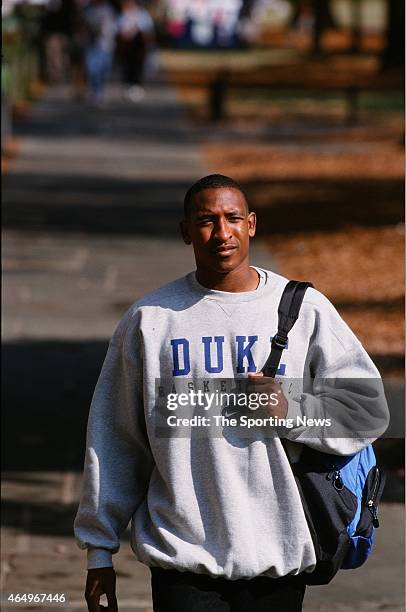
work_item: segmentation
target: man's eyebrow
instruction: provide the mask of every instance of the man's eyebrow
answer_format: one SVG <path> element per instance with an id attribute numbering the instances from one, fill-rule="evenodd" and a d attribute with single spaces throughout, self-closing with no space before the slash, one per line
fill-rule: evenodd
<path id="1" fill-rule="evenodd" d="M 214 215 L 216 214 L 212 211 L 207 209 L 200 209 L 200 210 L 196 212 L 196 216 L 210 215 Z"/>
<path id="2" fill-rule="evenodd" d="M 196 218 L 211 216 L 216 216 L 219 214 L 211 210 L 198 210 L 200 211 L 196 212 Z M 238 209 L 232 209 L 230 210 L 225 212 L 226 217 L 227 216 L 234 215 L 244 215 L 246 211 L 242 211 Z"/>

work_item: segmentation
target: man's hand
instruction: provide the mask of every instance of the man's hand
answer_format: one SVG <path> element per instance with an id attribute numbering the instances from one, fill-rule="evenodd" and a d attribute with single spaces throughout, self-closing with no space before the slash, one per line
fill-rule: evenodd
<path id="1" fill-rule="evenodd" d="M 288 411 L 288 403 L 283 393 L 281 385 L 273 378 L 264 376 L 263 372 L 256 373 L 248 373 L 249 384 L 248 389 L 248 393 L 266 393 L 268 396 L 274 394 L 278 398 L 278 402 L 275 406 L 273 402 L 268 404 L 268 406 L 263 406 L 263 410 L 266 412 L 267 416 L 273 416 L 281 418 L 285 418 Z"/>
<path id="2" fill-rule="evenodd" d="M 106 609 L 110 612 L 118 612 L 118 608 L 116 596 L 116 574 L 113 567 L 103 567 L 105 568 L 89 569 L 88 571 L 85 592 L 85 597 L 89 612 L 101 612 Z M 102 594 L 106 594 L 108 604 L 107 608 L 99 604 L 100 598 Z"/>

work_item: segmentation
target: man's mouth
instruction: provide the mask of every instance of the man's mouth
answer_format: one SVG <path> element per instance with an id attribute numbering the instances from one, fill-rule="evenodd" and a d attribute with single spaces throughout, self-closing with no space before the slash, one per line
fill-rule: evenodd
<path id="1" fill-rule="evenodd" d="M 235 251 L 237 247 L 232 245 L 224 245 L 213 249 L 213 253 L 218 256 L 225 257 L 230 255 Z"/>

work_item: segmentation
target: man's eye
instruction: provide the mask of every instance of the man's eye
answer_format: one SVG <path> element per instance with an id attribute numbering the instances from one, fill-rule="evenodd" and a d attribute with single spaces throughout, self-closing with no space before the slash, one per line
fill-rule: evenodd
<path id="1" fill-rule="evenodd" d="M 241 217 L 233 216 L 234 217 L 229 217 L 229 220 L 232 222 L 237 222 L 241 220 Z"/>

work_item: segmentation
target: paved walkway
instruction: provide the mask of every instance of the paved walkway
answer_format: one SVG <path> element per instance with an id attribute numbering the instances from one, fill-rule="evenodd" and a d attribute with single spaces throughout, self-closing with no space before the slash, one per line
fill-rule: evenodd
<path id="1" fill-rule="evenodd" d="M 109 338 L 118 318 L 133 301 L 146 292 L 189 271 L 193 266 L 192 250 L 181 242 L 178 227 L 184 193 L 193 181 L 209 172 L 199 150 L 200 137 L 187 122 L 174 94 L 167 87 L 151 87 L 145 102 L 134 107 L 120 101 L 118 92 L 112 89 L 112 101 L 106 109 L 90 109 L 69 100 L 67 88 L 53 88 L 41 103 L 36 106 L 30 120 L 19 126 L 20 138 L 19 155 L 4 183 L 4 226 L 7 230 L 4 246 L 4 266 L 7 297 L 4 306 L 4 334 L 6 340 L 57 338 Z M 253 261 L 266 266 L 271 266 L 270 254 L 258 241 L 253 248 Z"/>
<path id="2" fill-rule="evenodd" d="M 119 92 L 112 89 L 110 106 L 99 111 L 71 101 L 65 87 L 53 88 L 33 110 L 32 116 L 19 126 L 19 153 L 4 183 L 4 306 L 3 311 L 6 435 L 4 441 L 4 491 L 2 581 L 2 592 L 65 593 L 69 602 L 54 609 L 85 610 L 82 597 L 86 555 L 77 549 L 72 537 L 72 521 L 80 492 L 84 434 L 88 405 L 109 338 L 116 323 L 129 304 L 144 293 L 192 269 L 192 253 L 176 236 L 184 191 L 195 179 L 209 172 L 198 148 L 203 135 L 189 125 L 173 92 L 163 85 L 152 85 L 144 102 L 134 107 L 120 100 Z M 365 568 L 339 577 L 329 588 L 313 588 L 306 598 L 305 611 L 327 610 L 401 610 L 401 547 L 396 547 L 402 515 L 399 505 L 387 505 L 382 508 L 385 528 L 378 535 L 377 552 Z M 116 562 L 121 610 L 148 610 L 151 604 L 147 569 L 135 561 L 126 536 Z M 269 252 L 258 241 L 253 250 L 253 262 L 272 268 Z"/>

